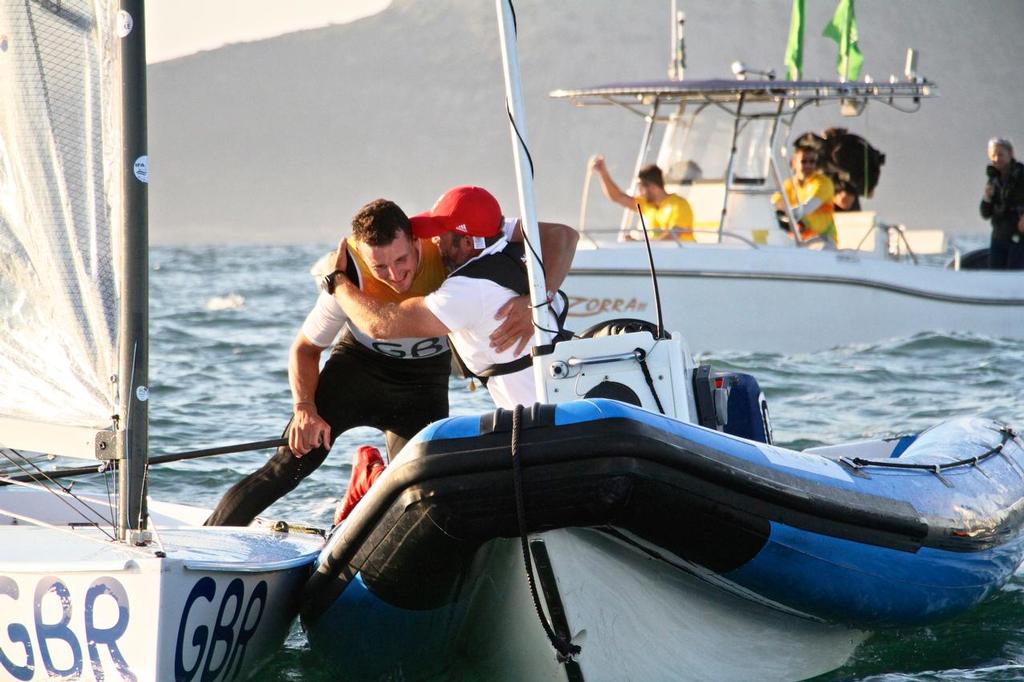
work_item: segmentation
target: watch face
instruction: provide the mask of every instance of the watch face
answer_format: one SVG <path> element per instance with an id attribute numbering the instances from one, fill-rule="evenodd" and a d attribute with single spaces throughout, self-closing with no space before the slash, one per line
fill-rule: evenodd
<path id="1" fill-rule="evenodd" d="M 341 274 L 343 274 L 341 270 L 336 270 L 333 272 L 324 276 L 321 282 L 321 289 L 332 295 L 334 294 L 336 287 L 336 277 Z"/>

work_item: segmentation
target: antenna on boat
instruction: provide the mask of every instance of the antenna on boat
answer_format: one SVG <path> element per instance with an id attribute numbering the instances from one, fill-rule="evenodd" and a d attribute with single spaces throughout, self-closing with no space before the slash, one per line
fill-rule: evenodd
<path id="1" fill-rule="evenodd" d="M 685 56 L 685 39 L 684 35 L 685 21 L 685 13 L 678 9 L 678 0 L 672 0 L 671 7 L 671 51 L 668 75 L 671 80 L 682 81 L 685 76 L 686 61 Z"/>
<path id="2" fill-rule="evenodd" d="M 657 333 L 656 339 L 660 339 L 664 338 L 664 329 L 661 303 L 657 277 L 653 258 L 653 254 L 646 225 L 643 214 L 638 203 L 637 208 L 646 246 L 653 286 L 656 311 Z"/>

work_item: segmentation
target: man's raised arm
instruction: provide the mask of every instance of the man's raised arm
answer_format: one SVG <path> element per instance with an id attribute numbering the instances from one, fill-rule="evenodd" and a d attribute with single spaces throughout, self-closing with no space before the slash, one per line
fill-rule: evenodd
<path id="1" fill-rule="evenodd" d="M 627 194 L 615 183 L 607 169 L 604 157 L 599 155 L 592 158 L 590 162 L 591 169 L 597 174 L 604 194 L 608 199 L 621 206 L 628 209 L 635 209 L 635 202 L 633 197 Z"/>

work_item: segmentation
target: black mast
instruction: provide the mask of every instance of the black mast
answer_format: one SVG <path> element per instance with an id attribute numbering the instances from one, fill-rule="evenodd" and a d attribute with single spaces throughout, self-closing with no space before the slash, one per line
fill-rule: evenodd
<path id="1" fill-rule="evenodd" d="M 122 102 L 123 223 L 121 227 L 122 267 L 120 329 L 119 411 L 124 440 L 119 463 L 118 531 L 120 539 L 131 540 L 133 530 L 146 528 L 146 477 L 148 434 L 148 156 L 147 148 L 145 30 L 143 0 L 121 0 L 117 23 L 118 34 L 121 38 Z"/>

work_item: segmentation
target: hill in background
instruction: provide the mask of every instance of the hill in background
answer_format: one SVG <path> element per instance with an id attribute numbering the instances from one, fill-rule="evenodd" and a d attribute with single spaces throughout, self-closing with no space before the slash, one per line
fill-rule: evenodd
<path id="1" fill-rule="evenodd" d="M 380 195 L 395 199 L 411 213 L 425 209 L 449 186 L 473 182 L 493 190 L 508 214 L 518 214 L 494 8 L 490 2 L 396 0 L 384 13 L 350 23 L 232 46 L 150 66 L 151 233 L 156 243 L 278 242 L 333 242 L 360 205 Z M 859 118 L 843 120 L 833 108 L 813 110 L 799 119 L 795 133 L 841 124 L 865 136 L 888 157 L 875 198 L 864 203 L 890 221 L 960 232 L 988 229 L 976 212 L 984 181 L 985 141 L 994 134 L 1024 139 L 1020 115 L 1024 101 L 1017 87 L 1024 2 L 961 3 L 954 0 L 863 0 L 856 5 L 865 71 L 879 81 L 902 72 L 906 47 L 920 49 L 919 72 L 938 83 L 941 96 L 908 115 L 875 105 Z M 618 108 L 580 109 L 546 96 L 553 89 L 627 80 L 663 79 L 669 58 L 669 1 L 622 2 L 611 0 L 520 0 L 517 5 L 528 134 L 536 169 L 538 211 L 542 219 L 576 223 L 586 160 L 592 153 L 605 153 L 614 176 L 623 184 L 629 181 L 643 124 L 642 119 Z M 734 59 L 781 72 L 790 15 L 790 0 L 686 2 L 687 78 L 728 77 Z M 835 44 L 819 36 L 835 3 L 809 2 L 805 44 L 805 78 L 834 78 Z M 617 222 L 617 212 L 594 191 L 590 203 L 590 221 Z"/>

